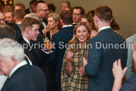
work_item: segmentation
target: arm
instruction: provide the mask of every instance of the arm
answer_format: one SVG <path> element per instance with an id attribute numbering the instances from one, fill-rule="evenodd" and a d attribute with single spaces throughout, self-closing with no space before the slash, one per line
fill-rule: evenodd
<path id="1" fill-rule="evenodd" d="M 122 80 L 124 76 L 127 69 L 127 68 L 126 66 L 123 70 L 121 65 L 121 61 L 119 58 L 119 60 L 114 62 L 113 65 L 113 69 L 112 70 L 114 77 L 114 81 L 112 91 L 119 91 L 122 85 Z"/>
<path id="2" fill-rule="evenodd" d="M 73 53 L 70 51 L 68 51 L 66 55 L 66 61 L 67 59 L 66 66 L 66 71 L 68 76 L 70 76 L 73 69 L 71 61 L 72 61 L 72 59 Z"/>
<path id="3" fill-rule="evenodd" d="M 66 66 L 66 72 L 68 76 L 70 76 L 73 69 L 71 62 L 72 61 L 67 61 Z"/>
<path id="4" fill-rule="evenodd" d="M 101 58 L 102 52 L 102 48 L 98 48 L 99 43 L 98 45 L 94 39 L 92 39 L 91 42 L 90 41 L 92 47 L 90 49 L 89 47 L 88 56 L 88 63 L 85 67 L 85 74 L 89 76 L 95 76 L 99 70 L 100 68 Z"/>
<path id="5" fill-rule="evenodd" d="M 130 47 L 128 47 L 127 61 L 127 65 L 128 69 L 126 73 L 126 78 L 128 79 L 133 73 L 132 65 L 133 63 L 132 50 L 132 48 Z M 128 45 L 129 45 L 133 44 L 132 40 L 128 39 L 126 40 L 127 44 Z"/>
<path id="6" fill-rule="evenodd" d="M 133 65 L 132 68 L 133 66 L 133 71 L 136 72 L 136 42 L 134 43 L 133 54 Z"/>

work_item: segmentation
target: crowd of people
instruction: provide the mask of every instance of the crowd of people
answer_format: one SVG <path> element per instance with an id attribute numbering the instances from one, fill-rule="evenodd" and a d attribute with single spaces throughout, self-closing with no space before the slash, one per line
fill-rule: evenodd
<path id="1" fill-rule="evenodd" d="M 61 14 L 56 13 L 56 6 L 52 3 L 47 4 L 43 1 L 32 0 L 29 4 L 29 8 L 26 10 L 24 3 L 17 3 L 13 6 L 8 4 L 0 8 L 0 87 L 0 91 L 135 91 L 136 87 L 135 85 L 136 71 L 136 34 L 126 40 L 123 37 L 120 31 L 120 27 L 113 15 L 112 9 L 108 6 L 98 6 L 95 10 L 91 10 L 86 13 L 83 7 L 79 6 L 71 7 L 71 3 L 68 1 L 62 1 L 61 6 Z M 126 47 L 122 47 L 123 44 Z"/>

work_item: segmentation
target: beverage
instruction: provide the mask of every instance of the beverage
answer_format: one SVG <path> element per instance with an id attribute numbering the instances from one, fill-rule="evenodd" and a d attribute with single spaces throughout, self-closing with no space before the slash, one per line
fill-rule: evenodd
<path id="1" fill-rule="evenodd" d="M 51 50 L 52 48 L 52 42 L 47 38 L 49 37 L 47 37 L 43 39 L 46 51 L 47 50 Z"/>

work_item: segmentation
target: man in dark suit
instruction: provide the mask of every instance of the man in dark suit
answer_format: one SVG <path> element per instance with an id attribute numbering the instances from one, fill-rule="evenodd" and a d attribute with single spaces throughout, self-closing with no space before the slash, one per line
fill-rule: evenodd
<path id="1" fill-rule="evenodd" d="M 94 21 L 95 25 L 98 30 L 98 35 L 94 37 L 94 38 L 90 40 L 91 48 L 89 49 L 88 58 L 88 64 L 86 60 L 83 60 L 83 64 L 84 64 L 82 68 L 80 68 L 80 74 L 84 75 L 82 74 L 88 75 L 89 79 L 88 91 L 111 91 L 112 89 L 114 77 L 113 79 L 112 68 L 112 66 L 114 61 L 120 58 L 122 61 L 122 66 L 124 67 L 126 66 L 127 54 L 126 44 L 124 39 L 119 35 L 113 31 L 110 27 L 110 24 L 112 20 L 112 9 L 107 6 L 101 6 L 97 8 L 95 12 Z M 124 47 L 120 46 L 123 45 Z"/>
<path id="2" fill-rule="evenodd" d="M 42 31 L 43 29 L 47 27 L 47 17 L 49 13 L 48 6 L 45 2 L 40 2 L 37 4 L 36 11 L 37 15 L 41 18 L 41 23 L 39 31 L 41 33 L 38 35 L 38 39 L 37 39 L 41 44 L 44 37 L 45 37 Z"/>
<path id="3" fill-rule="evenodd" d="M 28 17 L 28 16 L 24 18 L 22 22 L 22 34 L 23 38 L 21 40 L 20 38 L 20 43 L 23 45 L 25 53 L 31 61 L 33 65 L 35 65 L 39 67 L 43 70 L 44 73 L 46 78 L 47 78 L 47 85 L 49 81 L 48 82 L 49 77 L 48 66 L 48 62 L 47 60 L 49 55 L 47 54 L 42 50 L 45 50 L 41 47 L 43 47 L 40 43 L 36 42 L 37 40 L 37 36 L 38 38 L 39 32 L 40 22 L 36 16 L 31 18 L 32 17 Z"/>
<path id="4" fill-rule="evenodd" d="M 56 77 L 57 87 L 56 91 L 60 91 L 61 87 L 61 83 L 60 79 L 61 73 L 61 68 L 64 54 L 66 49 L 65 45 L 68 44 L 69 40 L 71 40 L 71 39 L 73 36 L 73 31 L 74 27 L 72 25 L 72 12 L 69 10 L 65 10 L 67 11 L 63 11 L 60 15 L 61 19 L 62 19 L 62 23 L 63 27 L 62 28 L 58 33 L 54 34 L 52 38 L 52 42 L 54 42 L 55 46 L 54 52 L 51 56 L 53 57 L 56 62 L 56 68 L 57 66 L 56 71 Z"/>
<path id="5" fill-rule="evenodd" d="M 5 38 L 7 39 L 2 39 L 0 42 L 0 73 L 4 75 L 8 76 L 8 77 L 1 91 L 46 91 L 46 81 L 44 77 L 44 75 L 41 69 L 35 66 L 29 65 L 27 63 L 24 59 L 24 51 L 22 47 L 17 41 L 11 39 Z M 3 47 L 4 43 L 9 44 Z M 7 52 L 8 50 L 8 54 Z"/>

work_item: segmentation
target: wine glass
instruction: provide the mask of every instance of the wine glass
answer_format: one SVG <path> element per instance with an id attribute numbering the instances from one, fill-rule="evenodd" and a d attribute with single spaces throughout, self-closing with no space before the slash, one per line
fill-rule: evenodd
<path id="1" fill-rule="evenodd" d="M 46 35 L 44 39 L 43 37 L 44 47 L 45 45 L 45 51 L 49 53 L 49 54 L 54 52 L 52 49 L 51 51 L 52 47 L 52 43 L 48 38 Z"/>

